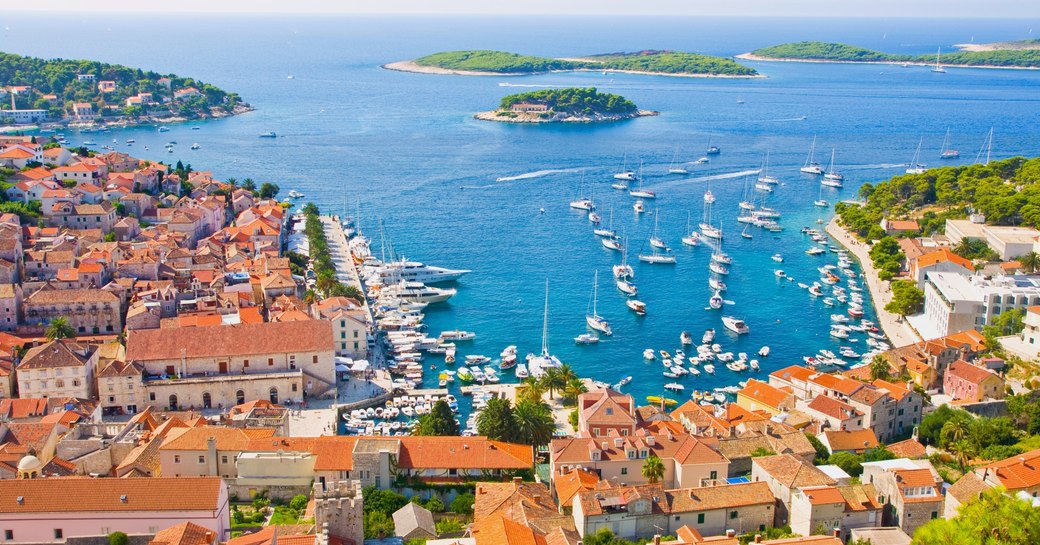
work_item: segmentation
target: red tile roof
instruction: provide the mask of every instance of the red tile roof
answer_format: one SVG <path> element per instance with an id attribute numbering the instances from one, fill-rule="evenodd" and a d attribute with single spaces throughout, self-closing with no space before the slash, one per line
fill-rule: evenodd
<path id="1" fill-rule="evenodd" d="M 221 492 L 225 486 L 220 477 L 129 478 L 125 479 L 68 477 L 26 480 L 0 480 L 0 503 L 7 514 L 89 512 L 180 511 L 214 511 L 220 507 L 219 503 Z"/>

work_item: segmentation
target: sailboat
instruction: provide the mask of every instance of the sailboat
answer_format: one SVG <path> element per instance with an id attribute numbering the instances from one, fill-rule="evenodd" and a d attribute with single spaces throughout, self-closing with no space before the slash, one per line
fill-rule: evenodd
<path id="1" fill-rule="evenodd" d="M 656 198 L 656 194 L 652 191 L 643 189 L 642 186 L 642 163 L 640 166 L 640 174 L 637 189 L 629 191 L 629 195 L 633 197 L 641 198 L 652 199 Z"/>
<path id="2" fill-rule="evenodd" d="M 686 235 L 681 238 L 682 244 L 689 246 L 697 246 L 699 242 L 699 236 L 697 232 L 691 229 L 690 222 L 690 214 L 688 211 L 688 216 L 686 228 Z"/>
<path id="3" fill-rule="evenodd" d="M 578 194 L 575 200 L 570 202 L 570 207 L 574 209 L 589 211 L 591 212 L 595 209 L 595 205 L 591 198 L 584 197 L 582 193 L 582 188 L 584 181 L 584 171 L 582 171 L 582 176 L 578 186 Z"/>
<path id="4" fill-rule="evenodd" d="M 704 214 L 703 221 L 699 226 L 701 234 L 706 237 L 718 240 L 722 240 L 722 233 L 721 229 L 714 227 L 711 220 L 711 208 L 714 198 L 709 190 L 706 191 L 704 199 Z"/>
<path id="5" fill-rule="evenodd" d="M 649 240 L 650 245 L 656 248 L 668 251 L 668 245 L 658 236 L 658 221 L 660 214 L 659 208 L 655 216 L 654 228 L 651 236 Z"/>
<path id="6" fill-rule="evenodd" d="M 558 368 L 562 366 L 561 361 L 556 357 L 550 354 L 548 346 L 548 289 L 549 283 L 547 278 L 545 284 L 545 301 L 543 313 L 543 324 L 541 353 L 537 356 L 530 354 L 527 357 L 527 365 L 531 376 L 537 378 L 541 378 L 549 368 Z"/>
<path id="7" fill-rule="evenodd" d="M 676 256 L 669 251 L 666 247 L 662 249 L 658 246 L 654 244 L 653 237 L 649 240 L 651 241 L 652 253 L 649 254 L 641 253 L 637 256 L 640 261 L 650 264 L 676 264 Z"/>
<path id="8" fill-rule="evenodd" d="M 725 301 L 722 296 L 720 291 L 715 291 L 713 295 L 709 299 L 709 308 L 717 310 L 722 308 Z"/>
<path id="9" fill-rule="evenodd" d="M 621 280 L 634 277 L 634 271 L 627 261 L 627 237 L 626 237 L 624 246 L 622 252 L 622 263 L 613 266 L 612 270 L 615 278 Z"/>
<path id="10" fill-rule="evenodd" d="M 763 166 L 759 173 L 758 182 L 771 185 L 778 185 L 780 182 L 779 178 L 767 174 L 769 165 L 769 152 L 767 151 Z"/>
<path id="11" fill-rule="evenodd" d="M 603 227 L 598 227 L 594 229 L 593 233 L 598 236 L 612 238 L 616 238 L 616 232 L 612 229 L 613 210 L 611 207 L 609 215 L 608 226 L 605 230 Z"/>
<path id="12" fill-rule="evenodd" d="M 635 173 L 627 168 L 627 152 L 623 158 L 623 164 L 620 171 L 613 176 L 613 179 L 626 182 L 635 180 Z M 628 189 L 626 183 L 624 188 Z"/>
<path id="13" fill-rule="evenodd" d="M 607 320 L 598 315 L 597 309 L 598 281 L 598 270 L 594 275 L 594 281 L 591 299 L 591 313 L 586 313 L 586 322 L 589 328 L 602 333 L 608 336 L 612 336 L 612 330 Z"/>
<path id="14" fill-rule="evenodd" d="M 975 164 L 989 164 L 991 155 L 993 139 L 993 129 L 992 126 L 986 138 L 975 159 Z M 985 162 L 980 161 L 985 154 Z"/>
<path id="15" fill-rule="evenodd" d="M 710 156 L 711 155 L 717 155 L 721 153 L 721 151 L 719 147 L 711 144 L 711 135 L 709 135 L 709 144 L 706 150 L 706 154 Z"/>
<path id="16" fill-rule="evenodd" d="M 689 172 L 682 164 L 677 162 L 679 153 L 679 146 L 677 146 L 671 163 L 668 172 L 670 174 L 688 174 Z"/>
<path id="17" fill-rule="evenodd" d="M 738 207 L 743 211 L 753 211 L 755 208 L 751 194 L 749 179 L 745 175 L 742 196 L 742 200 L 738 203 Z"/>
<path id="18" fill-rule="evenodd" d="M 618 241 L 616 237 L 607 237 L 601 239 L 601 245 L 606 248 L 610 250 L 617 251 L 623 251 L 623 247 Z"/>
<path id="19" fill-rule="evenodd" d="M 950 133 L 950 129 L 948 128 L 942 145 L 940 155 L 940 159 L 947 160 L 959 158 L 959 151 L 952 149 L 948 148 Z"/>
<path id="20" fill-rule="evenodd" d="M 844 176 L 835 170 L 834 164 L 835 158 L 835 151 L 833 148 L 830 165 L 821 182 L 822 185 L 838 188 L 843 186 L 842 181 L 844 180 Z"/>
<path id="21" fill-rule="evenodd" d="M 748 228 L 749 230 L 751 224 L 745 224 L 745 227 L 741 233 L 741 237 L 742 237 L 746 239 L 751 239 L 754 237 L 749 233 L 748 232 Z"/>
<path id="22" fill-rule="evenodd" d="M 813 204 L 818 207 L 828 207 L 829 205 L 828 201 L 824 200 L 822 197 L 823 185 L 821 184 L 819 189 L 819 193 L 818 198 Z"/>
<path id="23" fill-rule="evenodd" d="M 939 47 L 937 51 L 936 61 L 935 65 L 930 72 L 939 73 L 944 73 L 947 71 L 941 66 L 940 61 L 941 47 Z"/>
<path id="24" fill-rule="evenodd" d="M 922 137 L 912 160 L 905 172 L 907 174 L 920 174 L 926 172 L 926 165 L 919 163 L 921 148 L 923 141 L 923 137 Z"/>
<path id="25" fill-rule="evenodd" d="M 815 150 L 816 136 L 814 136 L 813 139 L 808 156 L 804 165 L 799 169 L 803 173 L 817 175 L 821 175 L 825 173 L 819 163 L 814 161 L 814 154 Z"/>

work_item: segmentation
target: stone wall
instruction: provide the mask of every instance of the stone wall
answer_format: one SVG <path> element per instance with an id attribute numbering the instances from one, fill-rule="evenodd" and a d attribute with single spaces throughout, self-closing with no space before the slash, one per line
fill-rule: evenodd
<path id="1" fill-rule="evenodd" d="M 355 480 L 326 483 L 324 487 L 318 482 L 313 487 L 315 522 L 316 531 L 350 541 L 355 545 L 361 545 L 364 541 L 363 518 L 363 500 L 361 483 Z"/>

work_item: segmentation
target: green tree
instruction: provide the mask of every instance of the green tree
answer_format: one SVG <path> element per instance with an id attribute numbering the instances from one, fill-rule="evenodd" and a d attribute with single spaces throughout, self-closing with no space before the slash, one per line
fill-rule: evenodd
<path id="1" fill-rule="evenodd" d="M 458 494 L 452 501 L 450 504 L 450 508 L 452 512 L 461 514 L 468 513 L 472 513 L 475 499 L 473 493 L 466 493 Z"/>
<path id="2" fill-rule="evenodd" d="M 441 499 L 435 496 L 430 498 L 426 503 L 424 507 L 434 513 L 439 513 L 444 512 L 446 507 Z"/>
<path id="3" fill-rule="evenodd" d="M 948 445 L 948 449 L 956 458 L 962 472 L 966 471 L 969 463 L 977 453 L 975 445 L 969 440 L 962 439 Z"/>
<path id="4" fill-rule="evenodd" d="M 46 329 L 45 334 L 46 338 L 50 340 L 62 339 L 75 337 L 76 333 L 74 328 L 69 323 L 65 317 L 58 317 L 51 321 Z"/>
<path id="5" fill-rule="evenodd" d="M 123 532 L 118 531 L 110 533 L 107 537 L 109 545 L 128 545 L 129 541 L 128 536 Z"/>
<path id="6" fill-rule="evenodd" d="M 918 433 L 919 441 L 926 445 L 940 446 L 940 435 L 946 423 L 952 419 L 957 418 L 965 418 L 970 419 L 971 417 L 967 412 L 959 409 L 954 409 L 946 405 L 941 405 L 935 410 L 923 417 L 918 429 Z"/>
<path id="7" fill-rule="evenodd" d="M 659 482 L 664 477 L 665 468 L 661 459 L 655 454 L 651 454 L 645 461 L 642 467 L 641 472 L 642 475 L 650 484 Z"/>
<path id="8" fill-rule="evenodd" d="M 486 407 L 477 415 L 477 430 L 479 435 L 486 436 L 491 440 L 512 441 L 518 436 L 518 429 L 513 409 L 507 399 L 493 398 L 488 401 Z"/>
<path id="9" fill-rule="evenodd" d="M 566 385 L 566 379 L 560 369 L 549 367 L 545 372 L 540 380 L 544 388 L 548 391 L 550 399 L 554 399 L 554 393 L 563 389 Z"/>
<path id="10" fill-rule="evenodd" d="M 275 184 L 267 182 L 265 182 L 260 186 L 259 193 L 259 197 L 263 199 L 268 199 L 276 197 L 280 190 L 279 186 Z"/>
<path id="11" fill-rule="evenodd" d="M 251 191 L 256 190 L 256 185 L 253 179 L 246 177 L 242 182 L 241 187 L 246 190 Z"/>
<path id="12" fill-rule="evenodd" d="M 849 452 L 834 452 L 828 459 L 828 464 L 836 465 L 853 477 L 861 475 L 863 470 L 862 467 L 863 457 Z"/>
<path id="13" fill-rule="evenodd" d="M 540 402 L 545 392 L 545 389 L 540 381 L 533 377 L 527 377 L 522 380 L 517 390 L 517 401 L 529 401 Z"/>
<path id="14" fill-rule="evenodd" d="M 517 441 L 537 447 L 548 445 L 555 431 L 555 424 L 551 410 L 548 405 L 540 401 L 520 401 L 512 412 L 517 430 Z"/>
<path id="15" fill-rule="evenodd" d="M 418 420 L 416 427 L 412 433 L 413 435 L 424 436 L 457 436 L 459 433 L 459 425 L 454 416 L 447 402 L 443 400 L 438 400 L 432 407 L 430 412 L 421 416 Z"/>
<path id="16" fill-rule="evenodd" d="M 814 435 L 806 432 L 805 437 L 813 447 L 815 451 L 815 456 L 814 463 L 817 465 L 823 465 L 827 463 L 830 453 L 827 447 Z"/>
<path id="17" fill-rule="evenodd" d="M 1005 494 L 1000 487 L 984 491 L 980 498 L 969 502 L 961 506 L 957 516 L 949 519 L 939 518 L 930 521 L 915 532 L 911 545 L 1034 545 L 1040 542 L 1040 509 L 1033 508 L 1029 501 Z"/>
<path id="18" fill-rule="evenodd" d="M 872 358 L 870 365 L 870 375 L 873 380 L 889 380 L 891 377 L 891 368 L 889 363 L 885 356 L 878 354 Z"/>
<path id="19" fill-rule="evenodd" d="M 362 490 L 364 501 L 363 509 L 365 513 L 378 512 L 386 514 L 391 514 L 407 504 L 408 500 L 402 495 L 391 490 L 381 490 L 374 486 L 368 486 Z"/>
<path id="20" fill-rule="evenodd" d="M 381 511 L 371 511 L 364 514 L 363 522 L 364 530 L 364 535 L 366 539 L 380 539 L 394 535 L 394 524 L 390 515 Z"/>
<path id="21" fill-rule="evenodd" d="M 298 494 L 291 499 L 289 503 L 289 508 L 293 510 L 298 512 L 302 512 L 306 507 L 309 500 L 307 496 L 302 494 Z"/>
<path id="22" fill-rule="evenodd" d="M 1040 269 L 1040 254 L 1034 251 L 1031 251 L 1014 259 L 1019 262 L 1024 270 L 1030 274 L 1035 273 Z"/>
<path id="23" fill-rule="evenodd" d="M 869 449 L 864 453 L 863 458 L 865 462 L 871 462 L 895 459 L 896 455 L 889 450 L 885 444 L 879 443 L 875 448 Z"/>
<path id="24" fill-rule="evenodd" d="M 893 297 L 891 301 L 885 306 L 885 310 L 903 316 L 919 313 L 923 309 L 924 297 L 924 292 L 917 287 L 916 283 L 910 280 L 901 280 L 892 282 L 891 287 Z"/>
<path id="25" fill-rule="evenodd" d="M 577 398 L 583 393 L 587 392 L 587 387 L 584 382 L 579 378 L 572 378 L 566 382 L 563 390 L 563 394 L 566 406 L 572 406 L 577 402 Z"/>

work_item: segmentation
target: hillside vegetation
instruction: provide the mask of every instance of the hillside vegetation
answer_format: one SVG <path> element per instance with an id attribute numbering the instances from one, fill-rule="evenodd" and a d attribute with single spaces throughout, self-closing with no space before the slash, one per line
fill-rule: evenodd
<path id="1" fill-rule="evenodd" d="M 891 54 L 846 44 L 810 41 L 778 45 L 755 50 L 752 54 L 761 57 L 779 59 L 812 60 L 858 62 L 903 62 L 932 63 L 936 60 L 934 54 L 916 55 Z M 1019 49 L 1017 50 L 963 51 L 942 54 L 941 61 L 943 65 L 964 65 L 1006 67 L 1040 67 L 1040 49 Z"/>
<path id="2" fill-rule="evenodd" d="M 554 113 L 580 116 L 585 116 L 593 114 L 620 115 L 633 114 L 637 112 L 637 107 L 633 102 L 620 95 L 599 92 L 594 88 L 564 88 L 560 89 L 547 89 L 510 95 L 503 98 L 500 103 L 500 109 L 509 110 L 514 104 L 521 103 L 546 104 Z"/>
<path id="3" fill-rule="evenodd" d="M 583 70 L 622 70 L 669 74 L 752 76 L 758 73 L 752 68 L 744 66 L 730 59 L 675 51 L 646 51 L 634 53 L 616 53 L 597 55 L 579 59 L 561 59 L 522 55 L 507 52 L 484 50 L 467 50 L 435 53 L 415 60 L 418 65 L 465 71 L 503 73 L 536 73 L 552 71 Z"/>
<path id="4" fill-rule="evenodd" d="M 1004 160 L 991 162 L 987 165 L 978 164 L 930 169 L 921 174 L 900 175 L 875 184 L 865 183 L 860 190 L 860 196 L 866 201 L 863 206 L 838 203 L 835 208 L 845 226 L 862 237 L 879 238 L 883 233 L 878 225 L 882 218 L 917 218 L 924 233 L 929 234 L 941 231 L 946 219 L 967 217 L 970 209 L 985 215 L 987 223 L 999 225 L 1022 225 L 1040 228 L 1040 158 L 1015 157 Z"/>
<path id="5" fill-rule="evenodd" d="M 32 86 L 32 92 L 17 94 L 16 107 L 23 109 L 45 109 L 50 111 L 51 118 L 58 119 L 70 110 L 73 103 L 82 102 L 91 103 L 97 113 L 117 115 L 140 115 L 144 113 L 139 106 L 125 107 L 126 99 L 139 93 L 152 93 L 155 101 L 160 104 L 164 98 L 172 100 L 173 91 L 193 87 L 200 91 L 200 96 L 172 103 L 158 105 L 154 107 L 174 114 L 188 116 L 208 115 L 210 108 L 219 107 L 230 111 L 241 101 L 237 94 L 226 92 L 212 85 L 189 78 L 89 60 L 43 59 L 0 52 L 0 86 Z M 102 81 L 114 81 L 116 85 L 113 91 L 102 93 L 97 84 Z M 79 81 L 78 74 L 94 75 L 94 80 Z M 157 83 L 162 76 L 170 79 L 170 87 Z M 0 103 L 4 109 L 11 107 L 9 97 Z M 45 100 L 44 95 L 55 94 L 57 101 Z"/>

